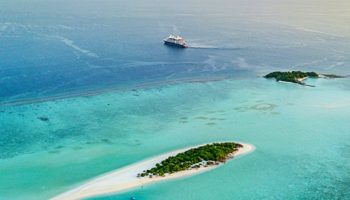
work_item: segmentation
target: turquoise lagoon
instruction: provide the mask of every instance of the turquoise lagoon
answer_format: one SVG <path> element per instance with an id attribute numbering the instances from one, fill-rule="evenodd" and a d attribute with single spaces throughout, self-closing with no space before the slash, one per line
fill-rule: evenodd
<path id="1" fill-rule="evenodd" d="M 349 199 L 350 137 L 349 132 L 350 95 L 348 85 L 350 79 L 325 79 L 309 80 L 317 86 L 313 88 L 267 80 L 261 78 L 247 78 L 195 83 L 170 84 L 151 88 L 111 92 L 95 96 L 71 98 L 41 103 L 1 108 L 1 123 L 3 132 L 22 133 L 21 137 L 8 137 L 7 143 L 8 151 L 1 154 L 8 157 L 1 160 L 0 189 L 1 199 L 46 199 L 75 186 L 95 176 L 158 154 L 183 147 L 215 141 L 232 140 L 253 143 L 257 149 L 253 153 L 230 162 L 215 170 L 191 177 L 149 185 L 119 194 L 94 199 L 127 199 L 131 196 L 141 199 L 303 199 Z M 38 117 L 48 117 L 47 121 L 38 119 Z M 16 145 L 22 141 L 24 145 Z"/>

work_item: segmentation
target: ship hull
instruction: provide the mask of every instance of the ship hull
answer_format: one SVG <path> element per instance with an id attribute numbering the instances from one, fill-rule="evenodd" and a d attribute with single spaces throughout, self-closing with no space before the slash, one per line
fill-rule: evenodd
<path id="1" fill-rule="evenodd" d="M 164 41 L 165 46 L 166 45 L 182 48 L 187 48 L 188 47 L 187 44 L 179 44 L 166 41 Z"/>

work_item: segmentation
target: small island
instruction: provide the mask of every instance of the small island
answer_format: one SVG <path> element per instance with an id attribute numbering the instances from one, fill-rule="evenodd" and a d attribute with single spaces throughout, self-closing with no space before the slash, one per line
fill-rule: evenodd
<path id="1" fill-rule="evenodd" d="M 305 81 L 308 78 L 344 78 L 348 76 L 342 76 L 331 74 L 319 74 L 315 72 L 311 72 L 293 71 L 282 72 L 280 71 L 274 71 L 276 72 L 272 72 L 264 76 L 264 78 L 269 79 L 274 78 L 277 82 L 281 81 L 285 82 L 289 82 L 307 86 L 315 87 L 314 86 L 305 84 L 304 80 Z"/>
<path id="2" fill-rule="evenodd" d="M 176 150 L 159 155 L 112 171 L 101 175 L 63 193 L 51 198 L 53 200 L 69 200 L 84 199 L 101 195 L 120 192 L 134 188 L 143 186 L 147 184 L 163 180 L 167 180 L 194 175 L 203 172 L 213 169 L 221 165 L 229 159 L 235 157 L 235 158 L 252 152 L 255 148 L 253 145 L 244 143 L 226 142 L 215 142 Z"/>
<path id="3" fill-rule="evenodd" d="M 233 157 L 233 155 L 238 149 L 243 147 L 243 145 L 237 143 L 231 142 L 225 142 L 223 143 L 215 143 L 209 144 L 195 148 L 190 149 L 184 152 L 180 153 L 175 156 L 171 156 L 157 164 L 152 168 L 144 171 L 137 176 L 139 177 L 143 177 L 147 176 L 151 178 L 154 176 L 165 176 L 166 174 L 170 174 L 191 169 L 197 169 L 202 167 L 206 167 L 220 164 Z"/>
<path id="4" fill-rule="evenodd" d="M 291 71 L 285 72 L 275 71 L 264 76 L 264 78 L 270 79 L 273 78 L 277 81 L 281 81 L 295 83 L 303 85 L 305 85 L 304 80 L 309 77 L 313 78 L 317 78 L 320 76 L 315 72 L 307 72 L 295 71 Z"/>

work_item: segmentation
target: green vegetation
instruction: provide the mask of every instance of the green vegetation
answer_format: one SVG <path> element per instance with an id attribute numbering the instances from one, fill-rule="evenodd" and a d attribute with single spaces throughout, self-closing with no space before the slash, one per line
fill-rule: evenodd
<path id="1" fill-rule="evenodd" d="M 304 85 L 303 79 L 307 78 L 308 77 L 313 78 L 317 78 L 320 76 L 315 72 L 306 72 L 296 71 L 292 71 L 284 72 L 276 71 L 263 76 L 268 79 L 273 78 L 275 78 L 276 81 L 282 81 L 295 83 Z"/>
<path id="2" fill-rule="evenodd" d="M 205 166 L 215 165 L 226 161 L 230 157 L 232 153 L 236 151 L 243 146 L 239 144 L 231 142 L 227 142 L 223 143 L 217 143 L 209 144 L 188 150 L 182 153 L 177 154 L 176 156 L 172 156 L 164 160 L 160 163 L 157 163 L 156 166 L 137 175 L 140 177 L 148 176 L 151 177 L 154 175 L 163 176 L 166 174 L 170 174 L 181 171 L 187 170 L 193 168 L 199 168 L 202 166 L 207 167 Z"/>

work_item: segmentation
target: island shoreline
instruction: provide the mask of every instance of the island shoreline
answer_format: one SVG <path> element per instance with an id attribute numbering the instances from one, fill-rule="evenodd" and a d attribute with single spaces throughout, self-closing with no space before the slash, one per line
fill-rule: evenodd
<path id="1" fill-rule="evenodd" d="M 96 177 L 86 182 L 79 186 L 61 194 L 50 199 L 53 200 L 72 200 L 81 199 L 112 194 L 123 192 L 149 184 L 156 182 L 187 177 L 205 172 L 216 168 L 224 164 L 215 165 L 206 167 L 202 167 L 198 169 L 191 169 L 179 172 L 173 174 L 169 174 L 164 177 L 159 176 L 155 176 L 151 178 L 147 177 L 137 177 L 137 174 L 143 171 L 152 167 L 156 164 L 169 157 L 170 156 L 174 156 L 179 153 L 184 152 L 190 149 L 205 145 L 205 144 L 198 145 L 184 148 L 165 153 L 154 157 L 149 158 L 127 166 L 111 171 Z M 239 142 L 235 142 L 243 146 L 233 153 L 233 157 L 228 160 L 233 160 L 232 158 L 236 158 L 246 154 L 250 153 L 255 150 L 255 147 L 251 144 Z"/>

